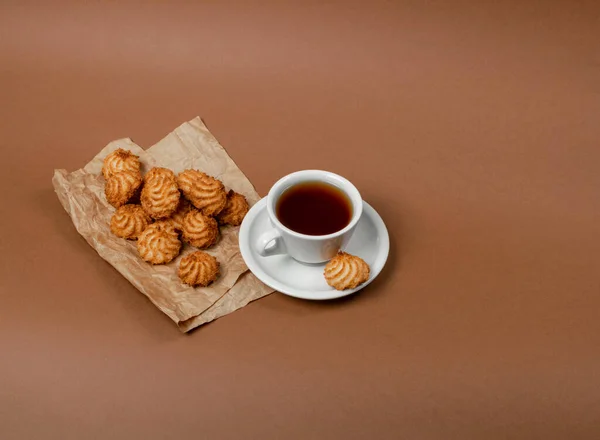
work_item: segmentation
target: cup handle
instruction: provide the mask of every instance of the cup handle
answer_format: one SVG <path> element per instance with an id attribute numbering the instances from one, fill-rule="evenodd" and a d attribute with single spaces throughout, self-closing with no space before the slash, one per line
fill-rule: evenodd
<path id="1" fill-rule="evenodd" d="M 284 244 L 280 233 L 275 229 L 273 229 L 264 233 L 257 239 L 256 244 L 256 249 L 259 255 L 263 257 L 287 253 Z M 270 246 L 269 245 L 270 243 L 274 243 Z"/>

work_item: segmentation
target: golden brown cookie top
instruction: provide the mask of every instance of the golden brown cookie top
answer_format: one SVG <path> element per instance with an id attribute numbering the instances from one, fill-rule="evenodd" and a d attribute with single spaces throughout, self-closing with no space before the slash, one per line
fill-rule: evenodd
<path id="1" fill-rule="evenodd" d="M 171 222 L 167 219 L 162 219 L 154 221 L 153 225 L 157 228 L 164 232 L 177 235 L 177 232 Z"/>
<path id="2" fill-rule="evenodd" d="M 178 271 L 178 274 L 181 280 L 186 284 L 193 286 L 200 286 L 204 287 L 216 280 L 219 274 L 219 263 L 216 258 L 202 251 L 197 251 L 187 255 L 181 259 Z"/>
<path id="3" fill-rule="evenodd" d="M 103 163 L 102 173 L 105 179 L 109 179 L 113 175 L 119 172 L 126 171 L 137 173 L 140 173 L 140 164 L 139 157 L 130 152 L 130 151 L 119 148 L 106 156 Z"/>
<path id="4" fill-rule="evenodd" d="M 151 222 L 150 218 L 142 208 L 140 205 L 127 204 L 118 208 L 111 218 L 110 227 L 112 233 L 119 237 L 129 239 L 136 240 Z"/>
<path id="5" fill-rule="evenodd" d="M 367 263 L 359 257 L 340 251 L 333 259 L 329 261 L 325 267 L 324 274 L 326 280 L 329 285 L 338 290 L 352 289 L 368 280 L 370 273 L 370 269 Z"/>
<path id="6" fill-rule="evenodd" d="M 187 213 L 192 209 L 193 209 L 191 205 L 188 200 L 181 196 L 177 209 L 171 216 L 166 219 L 178 232 L 182 232 L 183 225 L 183 221 Z"/>
<path id="7" fill-rule="evenodd" d="M 175 230 L 167 222 L 156 222 L 147 227 L 138 238 L 137 248 L 140 255 L 144 260 L 152 264 L 165 264 L 173 260 L 179 254 L 181 247 L 181 243 Z"/>
<path id="8" fill-rule="evenodd" d="M 219 235 L 218 225 L 215 219 L 205 215 L 196 209 L 192 209 L 185 215 L 182 227 L 182 232 L 184 241 L 198 248 L 206 248 L 211 246 L 216 243 Z"/>
<path id="9" fill-rule="evenodd" d="M 177 178 L 178 185 L 186 198 L 198 209 L 204 214 L 210 216 L 214 216 L 220 213 L 226 205 L 227 197 L 224 186 L 222 182 L 198 170 L 189 169 L 180 173 Z"/>
<path id="10" fill-rule="evenodd" d="M 175 173 L 171 170 L 167 168 L 161 167 L 154 167 L 145 174 L 144 178 L 144 182 L 148 182 L 150 180 L 159 179 L 163 180 L 168 179 L 176 181 L 176 177 Z"/>
<path id="11" fill-rule="evenodd" d="M 144 177 L 144 184 L 141 195 L 141 203 L 143 208 L 152 218 L 157 219 L 168 217 L 178 208 L 180 198 L 180 194 L 174 173 L 170 170 L 156 167 L 150 170 Z"/>
<path id="12" fill-rule="evenodd" d="M 227 195 L 227 200 L 225 208 L 218 214 L 217 219 L 220 224 L 229 224 L 227 225 L 237 226 L 241 224 L 243 219 L 249 210 L 249 204 L 244 196 L 231 190 Z"/>
<path id="13" fill-rule="evenodd" d="M 142 184 L 142 179 L 139 172 L 121 171 L 109 177 L 105 184 L 105 195 L 108 202 L 113 206 L 117 208 L 127 203 L 131 199 L 132 199 Z"/>

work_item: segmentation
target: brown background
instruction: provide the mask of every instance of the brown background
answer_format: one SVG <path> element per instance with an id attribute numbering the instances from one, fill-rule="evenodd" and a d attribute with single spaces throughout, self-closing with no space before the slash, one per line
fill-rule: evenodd
<path id="1" fill-rule="evenodd" d="M 600 3 L 592 2 L 509 1 L 285 2 L 251 0 L 234 2 L 124 3 L 1 2 L 0 9 L 1 254 L 0 275 L 0 435 L 1 439 L 166 438 L 307 438 L 522 439 L 597 438 L 600 434 Z M 96 254 L 76 232 L 50 186 L 53 168 L 78 169 L 112 139 L 129 136 L 145 147 L 199 114 L 263 195 L 279 176 L 303 168 L 324 168 L 349 177 L 384 218 L 392 235 L 391 256 L 383 273 L 369 288 L 347 300 L 315 304 L 274 294 L 186 336 L 177 327 Z"/>

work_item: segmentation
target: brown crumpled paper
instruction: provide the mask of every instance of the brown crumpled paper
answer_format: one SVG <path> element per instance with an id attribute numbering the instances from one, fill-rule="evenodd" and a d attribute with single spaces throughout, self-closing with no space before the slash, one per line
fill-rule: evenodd
<path id="1" fill-rule="evenodd" d="M 176 173 L 188 168 L 198 169 L 223 181 L 226 187 L 244 195 L 252 207 L 260 198 L 254 187 L 210 132 L 199 117 L 183 124 L 155 145 L 145 151 L 130 139 L 122 139 L 111 142 L 82 169 L 69 173 L 65 170 L 55 170 L 53 184 L 60 201 L 72 220 L 77 230 L 97 252 L 177 324 L 182 331 L 186 332 L 198 326 L 232 312 L 274 291 L 249 272 L 242 258 L 238 245 L 239 227 L 221 227 L 221 237 L 218 243 L 207 251 L 221 262 L 221 276 L 207 288 L 192 288 L 181 283 L 176 273 L 180 258 L 196 249 L 186 245 L 179 257 L 169 264 L 154 266 L 145 262 L 139 257 L 135 243 L 117 237 L 110 232 L 110 219 L 115 210 L 106 200 L 104 193 L 105 181 L 101 174 L 103 159 L 111 152 L 118 148 L 128 149 L 140 157 L 143 173 L 155 166 L 170 168 Z"/>

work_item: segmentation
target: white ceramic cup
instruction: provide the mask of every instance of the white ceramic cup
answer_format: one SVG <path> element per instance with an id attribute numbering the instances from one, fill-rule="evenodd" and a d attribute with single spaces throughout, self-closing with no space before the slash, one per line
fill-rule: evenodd
<path id="1" fill-rule="evenodd" d="M 321 263 L 329 260 L 334 257 L 339 250 L 344 248 L 350 239 L 362 214 L 363 206 L 361 195 L 354 185 L 344 178 L 334 173 L 318 170 L 304 170 L 287 175 L 275 183 L 267 195 L 267 210 L 273 228 L 259 236 L 255 243 L 255 247 L 258 254 L 264 257 L 286 253 L 296 260 L 303 263 Z M 278 219 L 276 215 L 276 208 L 278 200 L 285 191 L 295 185 L 308 182 L 323 182 L 334 186 L 341 190 L 350 200 L 352 207 L 352 216 L 348 225 L 339 231 L 326 235 L 315 236 L 298 233 L 284 226 Z"/>

